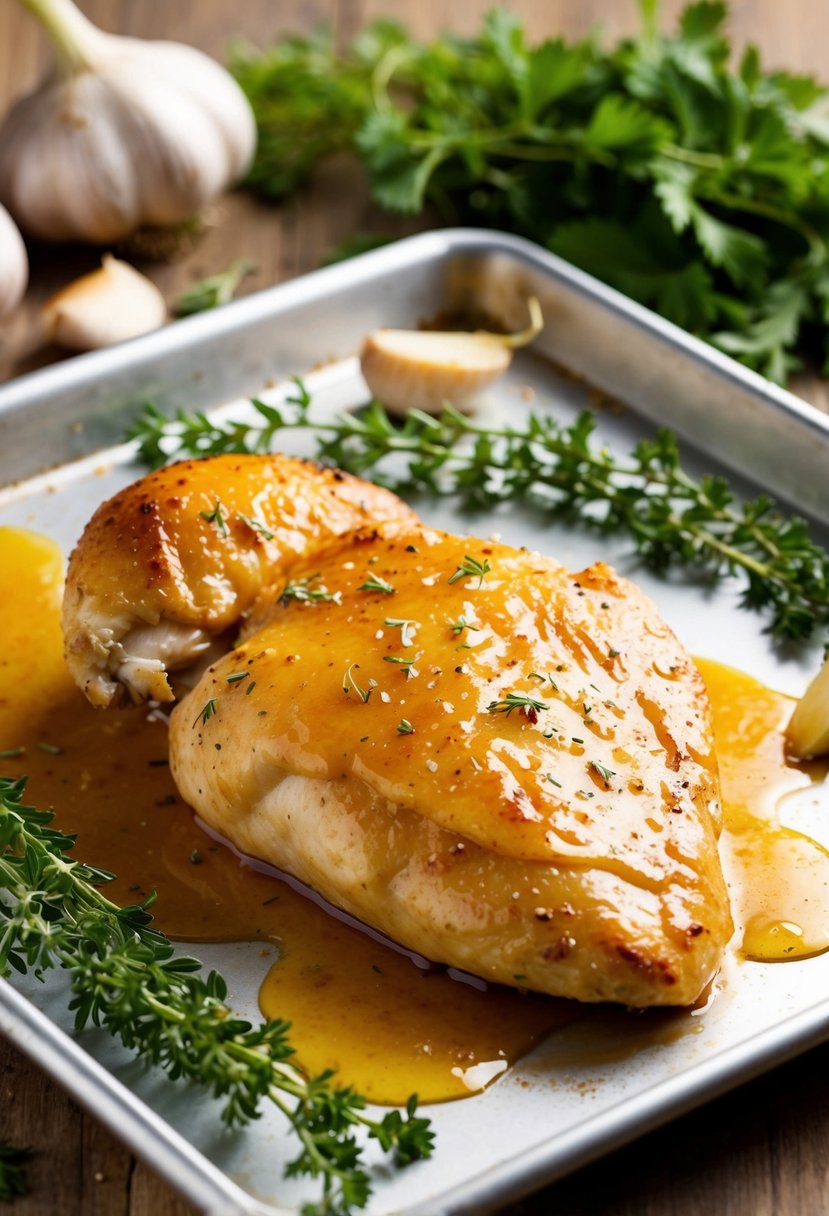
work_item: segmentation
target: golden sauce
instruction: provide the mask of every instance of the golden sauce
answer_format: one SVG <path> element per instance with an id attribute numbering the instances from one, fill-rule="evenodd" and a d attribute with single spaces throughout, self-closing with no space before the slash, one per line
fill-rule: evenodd
<path id="1" fill-rule="evenodd" d="M 263 1013 L 294 1021 L 298 1058 L 311 1072 L 330 1067 L 376 1102 L 399 1103 L 415 1090 L 424 1101 L 447 1100 L 480 1090 L 551 1030 L 572 1020 L 581 1011 L 573 1004 L 457 980 L 441 970 L 418 968 L 411 957 L 344 921 L 279 877 L 253 868 L 203 832 L 177 794 L 167 767 L 166 720 L 162 714 L 132 709 L 102 713 L 89 707 L 64 670 L 59 618 L 62 558 L 55 544 L 35 534 L 0 527 L 0 749 L 2 774 L 29 776 L 28 800 L 57 808 L 59 827 L 78 834 L 77 856 L 118 874 L 110 889 L 114 900 L 131 903 L 158 892 L 154 913 L 159 927 L 173 937 L 194 941 L 261 941 L 265 957 L 279 951 L 259 994 Z M 741 878 L 735 888 L 736 918 L 745 925 L 745 948 L 750 957 L 784 960 L 829 947 L 825 919 L 828 853 L 814 842 L 777 824 L 774 807 L 784 794 L 807 784 L 817 773 L 786 763 L 781 732 L 792 703 L 747 677 L 716 664 L 700 662 L 713 701 L 726 811 L 726 859 Z M 697 1027 L 673 1012 L 648 1031 L 649 1043 Z M 815 915 L 804 904 L 805 873 L 811 874 L 809 895 Z"/>
<path id="2" fill-rule="evenodd" d="M 720 845 L 743 955 L 758 961 L 782 961 L 813 956 L 829 949 L 829 852 L 816 841 L 779 823 L 778 813 L 787 796 L 826 776 L 826 763 L 797 764 L 786 760 L 784 730 L 793 710 L 793 699 L 772 691 L 746 674 L 706 660 L 697 660 L 711 699 L 722 792 L 725 830 Z"/>
<path id="3" fill-rule="evenodd" d="M 577 1006 L 506 989 L 474 987 L 438 969 L 417 968 L 411 957 L 343 921 L 274 875 L 258 872 L 204 833 L 178 795 L 167 768 L 167 729 L 164 715 L 133 709 L 103 712 L 92 708 L 73 685 L 64 666 L 59 618 L 62 558 L 55 544 L 37 535 L 0 527 L 0 752 L 24 748 L 22 755 L 0 758 L 0 774 L 29 776 L 28 801 L 56 808 L 59 826 L 78 835 L 76 855 L 118 875 L 108 890 L 115 901 L 132 903 L 158 892 L 153 912 L 160 929 L 175 938 L 193 941 L 259 941 L 278 948 L 279 963 L 271 969 L 260 994 L 263 1013 L 293 1021 L 299 1061 L 312 1072 L 335 1067 L 341 1079 L 376 1101 L 400 1104 L 415 1090 L 424 1102 L 457 1098 L 482 1089 L 551 1030 L 577 1016 Z"/>

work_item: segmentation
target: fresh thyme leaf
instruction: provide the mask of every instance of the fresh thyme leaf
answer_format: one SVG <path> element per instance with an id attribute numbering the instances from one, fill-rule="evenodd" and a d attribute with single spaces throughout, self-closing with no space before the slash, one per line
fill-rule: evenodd
<path id="1" fill-rule="evenodd" d="M 470 555 L 465 555 L 455 572 L 447 580 L 450 585 L 467 576 L 476 577 L 480 580 L 477 586 L 482 587 L 485 576 L 492 571 L 489 561 L 485 558 L 482 562 Z"/>
<path id="2" fill-rule="evenodd" d="M 225 271 L 202 279 L 191 286 L 180 296 L 175 307 L 176 316 L 181 317 L 212 309 L 227 303 L 233 298 L 243 279 L 256 270 L 255 264 L 248 259 L 240 258 L 233 262 Z"/>
<path id="3" fill-rule="evenodd" d="M 393 664 L 399 665 L 404 674 L 408 677 L 416 676 L 418 674 L 414 665 L 422 656 L 423 652 L 419 651 L 413 657 L 387 655 L 383 656 L 383 661 Z"/>
<path id="4" fill-rule="evenodd" d="M 394 595 L 395 589 L 390 583 L 376 575 L 370 574 L 357 590 L 375 592 L 387 595 Z"/>
<path id="5" fill-rule="evenodd" d="M 549 710 L 549 705 L 529 695 L 509 692 L 504 699 L 492 701 L 487 707 L 489 713 L 504 713 L 507 718 L 515 709 L 521 710 L 530 721 L 536 723 L 539 713 Z"/>
<path id="6" fill-rule="evenodd" d="M 370 24 L 343 50 L 325 36 L 283 38 L 267 51 L 236 49 L 231 66 L 254 107 L 260 141 L 248 184 L 267 197 L 283 198 L 302 187 L 322 160 L 347 152 L 361 161 L 379 205 L 392 212 L 435 212 L 447 221 L 511 230 L 534 239 L 775 379 L 784 380 L 805 352 L 824 358 L 829 322 L 824 309 L 829 223 L 829 91 L 813 79 L 764 70 L 754 47 L 736 65 L 725 32 L 727 6 L 707 0 L 687 6 L 674 33 L 661 33 L 654 0 L 641 0 L 642 32 L 607 46 L 595 35 L 581 41 L 548 40 L 532 45 L 516 17 L 497 6 L 473 37 L 447 36 L 425 45 L 388 20 Z M 785 326 L 775 326 L 771 296 L 789 300 Z"/>
<path id="7" fill-rule="evenodd" d="M 265 524 L 252 517 L 239 513 L 238 518 L 249 527 L 258 533 L 266 540 L 273 540 L 275 534 L 267 528 Z"/>
<path id="8" fill-rule="evenodd" d="M 187 1079 L 223 1100 L 222 1119 L 230 1126 L 241 1126 L 260 1116 L 264 1102 L 271 1102 L 287 1120 L 301 1147 L 287 1173 L 321 1180 L 321 1201 L 305 1210 L 334 1216 L 365 1204 L 371 1186 L 357 1133 L 367 1134 L 402 1165 L 430 1154 L 433 1138 L 428 1122 L 416 1114 L 417 1100 L 411 1097 L 404 1111 L 392 1110 L 378 1121 L 365 1113 L 365 1099 L 350 1088 L 334 1088 L 331 1073 L 309 1076 L 294 1062 L 286 1021 L 271 1020 L 255 1026 L 237 1016 L 226 1002 L 227 984 L 217 972 L 204 973 L 198 960 L 176 956 L 170 942 L 153 928 L 146 904 L 119 908 L 98 890 L 112 875 L 74 860 L 69 854 L 75 839 L 52 827 L 52 813 L 22 804 L 25 782 L 0 778 L 0 973 L 40 974 L 55 965 L 69 973 L 76 1031 L 90 1025 L 102 1027 L 145 1060 L 162 1068 L 172 1080 Z M 21 1151 L 0 1145 L 0 1186 L 23 1187 Z"/>
<path id="9" fill-rule="evenodd" d="M 229 534 L 229 530 L 223 512 L 220 500 L 217 497 L 213 511 L 201 511 L 200 516 L 208 522 L 214 524 L 222 537 L 226 538 Z"/>
<path id="10" fill-rule="evenodd" d="M 401 632 L 401 643 L 405 648 L 414 644 L 413 632 L 419 625 L 419 621 L 408 619 L 386 618 L 383 624 L 391 628 L 400 628 Z"/>
<path id="11" fill-rule="evenodd" d="M 404 718 L 400 720 L 397 729 L 398 734 L 405 735 L 414 733 L 414 728 L 411 722 Z"/>
<path id="12" fill-rule="evenodd" d="M 614 771 L 594 760 L 590 760 L 588 766 L 596 772 L 599 777 L 603 780 L 606 785 L 609 785 L 610 779 L 616 775 Z"/>
<path id="13" fill-rule="evenodd" d="M 352 691 L 356 693 L 360 700 L 364 704 L 368 702 L 376 685 L 375 681 L 369 680 L 365 689 L 360 686 L 353 674 L 354 670 L 359 668 L 359 664 L 353 662 L 347 668 L 343 678 L 342 685 L 343 692 L 347 695 Z"/>
<path id="14" fill-rule="evenodd" d="M 457 637 L 465 630 L 480 631 L 480 626 L 469 623 L 464 615 L 460 615 L 455 621 L 450 624 L 450 630 L 453 635 Z"/>
<path id="15" fill-rule="evenodd" d="M 193 729 L 200 721 L 204 726 L 217 712 L 217 702 L 215 697 L 210 697 L 197 715 L 193 723 Z"/>
<path id="16" fill-rule="evenodd" d="M 324 584 L 319 582 L 320 574 L 316 574 L 288 582 L 279 597 L 282 604 L 286 604 L 293 600 L 299 602 L 311 603 L 328 602 L 340 603 L 341 596 L 340 592 L 331 593 Z"/>
<path id="17" fill-rule="evenodd" d="M 21 1148 L 4 1141 L 0 1141 L 0 1202 L 10 1202 L 29 1193 L 26 1175 L 26 1166 L 32 1154 L 32 1150 L 28 1148 Z"/>
<path id="18" fill-rule="evenodd" d="M 567 425 L 548 415 L 531 413 L 520 424 L 497 426 L 479 422 L 448 406 L 439 419 L 412 412 L 398 428 L 377 402 L 359 414 L 343 414 L 319 423 L 309 417 L 307 402 L 301 402 L 276 425 L 264 416 L 260 431 L 231 422 L 217 424 L 205 418 L 202 430 L 194 422 L 184 431 L 179 421 L 165 422 L 155 409 L 147 408 L 129 435 L 139 440 L 139 454 L 155 465 L 158 451 L 177 456 L 201 454 L 206 435 L 214 452 L 261 450 L 282 430 L 298 428 L 314 433 L 320 460 L 361 476 L 369 475 L 406 495 L 454 495 L 461 510 L 485 510 L 511 500 L 604 532 L 628 535 L 644 564 L 660 573 L 675 567 L 716 582 L 735 576 L 742 581 L 742 605 L 769 615 L 769 631 L 778 639 L 804 639 L 829 621 L 829 553 L 813 540 L 805 520 L 782 513 L 765 494 L 740 504 L 722 477 L 691 478 L 682 467 L 676 436 L 668 429 L 638 443 L 628 455 L 619 458 L 594 441 L 595 417 L 587 410 Z"/>

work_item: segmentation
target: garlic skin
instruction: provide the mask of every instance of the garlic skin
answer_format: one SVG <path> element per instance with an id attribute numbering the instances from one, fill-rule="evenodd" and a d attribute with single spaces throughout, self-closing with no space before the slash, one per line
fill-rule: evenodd
<path id="1" fill-rule="evenodd" d="M 99 269 L 78 279 L 56 294 L 43 306 L 42 319 L 49 339 L 70 350 L 87 351 L 111 345 L 153 330 L 164 324 L 167 314 L 164 298 L 152 282 L 126 263 L 106 254 Z"/>
<path id="2" fill-rule="evenodd" d="M 110 243 L 144 226 L 166 227 L 187 219 L 248 169 L 255 149 L 256 129 L 250 105 L 235 81 L 220 65 L 192 47 L 170 42 L 149 42 L 107 34 L 93 26 L 69 0 L 24 0 L 53 38 L 58 61 L 55 72 L 29 95 L 18 101 L 0 126 L 0 196 L 25 232 L 42 239 Z"/>
<path id="3" fill-rule="evenodd" d="M 28 260 L 26 250 L 21 235 L 7 211 L 0 204 L 0 317 L 6 316 L 15 309 L 23 297 L 28 281 Z"/>

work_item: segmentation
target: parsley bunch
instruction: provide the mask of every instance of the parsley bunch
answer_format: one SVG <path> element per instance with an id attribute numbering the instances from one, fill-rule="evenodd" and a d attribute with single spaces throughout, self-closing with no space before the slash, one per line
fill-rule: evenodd
<path id="1" fill-rule="evenodd" d="M 138 441 L 138 456 L 153 468 L 171 458 L 238 452 L 263 452 L 275 446 L 281 431 L 299 428 L 315 433 L 317 457 L 323 462 L 373 480 L 405 495 L 453 495 L 463 510 L 489 510 L 509 499 L 605 532 L 625 533 L 646 565 L 660 572 L 679 567 L 715 582 L 734 575 L 742 579 L 744 607 L 769 613 L 769 631 L 778 639 L 802 639 L 829 622 L 829 553 L 813 540 L 804 520 L 782 514 L 766 495 L 739 504 L 723 477 L 692 478 L 683 468 L 675 434 L 664 429 L 620 459 L 593 441 L 595 417 L 586 410 L 569 426 L 548 415 L 530 413 L 521 424 L 496 427 L 467 416 L 448 405 L 439 419 L 413 409 L 399 427 L 377 401 L 358 413 L 344 413 L 323 421 L 310 417 L 308 393 L 299 382 L 298 392 L 280 408 L 254 400 L 255 421 L 215 422 L 202 413 L 180 413 L 170 421 L 150 404 L 125 438 Z M 483 578 L 489 570 L 468 557 L 453 578 L 468 574 Z"/>
<path id="2" fill-rule="evenodd" d="M 701 0 L 686 7 L 675 35 L 662 35 L 657 28 L 657 0 L 640 0 L 642 33 L 605 50 L 595 36 L 572 44 L 560 38 L 529 46 L 517 17 L 500 7 L 491 12 L 477 38 L 446 36 L 426 46 L 411 40 L 401 26 L 387 21 L 372 24 L 341 54 L 325 36 L 287 38 L 265 53 L 238 48 L 231 64 L 257 115 L 260 143 L 249 184 L 265 196 L 280 199 L 299 189 L 322 159 L 349 150 L 362 160 L 376 200 L 390 212 L 418 213 L 428 206 L 446 222 L 480 224 L 526 235 L 781 383 L 808 352 L 823 362 L 829 313 L 829 92 L 809 77 L 763 71 L 756 48 L 747 48 L 735 72 L 729 65 L 731 49 L 723 29 L 728 9 L 718 0 Z"/>
<path id="3" fill-rule="evenodd" d="M 152 928 L 147 905 L 119 908 L 98 890 L 112 875 L 72 859 L 68 852 L 75 840 L 51 827 L 52 813 L 22 804 L 25 782 L 0 777 L 0 977 L 15 971 L 40 977 L 46 969 L 57 965 L 70 973 L 76 1032 L 90 1024 L 103 1027 L 143 1059 L 164 1069 L 171 1078 L 194 1081 L 224 1101 L 223 1120 L 233 1128 L 260 1116 L 262 1103 L 269 1100 L 287 1119 L 300 1144 L 300 1152 L 287 1169 L 290 1176 L 307 1175 L 321 1181 L 321 1200 L 303 1210 L 332 1216 L 365 1206 L 371 1187 L 356 1132 L 362 1128 L 402 1165 L 430 1154 L 433 1139 L 427 1120 L 416 1115 L 416 1098 L 411 1098 L 403 1115 L 395 1109 L 376 1121 L 365 1113 L 365 1099 L 350 1088 L 334 1088 L 330 1072 L 308 1077 L 293 1061 L 287 1022 L 273 1020 L 254 1026 L 235 1015 L 226 1002 L 227 984 L 215 971 L 203 976 L 198 960 L 176 956 L 169 940 Z M 0 1187 L 22 1186 L 21 1153 L 0 1147 Z"/>

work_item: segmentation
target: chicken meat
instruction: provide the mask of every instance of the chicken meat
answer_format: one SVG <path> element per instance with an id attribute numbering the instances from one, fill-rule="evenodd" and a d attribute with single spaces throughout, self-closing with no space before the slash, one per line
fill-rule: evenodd
<path id="1" fill-rule="evenodd" d="M 125 691 L 134 699 L 174 700 L 167 673 L 187 667 L 231 643 L 222 639 L 239 621 L 265 586 L 284 583 L 290 564 L 334 536 L 371 521 L 414 518 L 412 511 L 393 494 L 344 473 L 283 455 L 234 455 L 182 462 L 161 469 L 130 485 L 100 507 L 90 521 L 70 559 L 63 608 L 66 659 L 74 679 L 93 704 L 103 707 L 121 699 Z"/>
<path id="2" fill-rule="evenodd" d="M 691 1004 L 715 974 L 732 927 L 718 851 L 719 787 L 708 702 L 700 674 L 642 591 L 600 563 L 576 574 L 535 553 L 433 531 L 404 518 L 349 532 L 291 567 L 292 587 L 265 588 L 251 606 L 240 642 L 211 667 L 171 715 L 170 760 L 177 787 L 206 823 L 240 849 L 299 878 L 337 906 L 428 958 L 498 982 L 589 1002 L 609 1001 L 634 1006 Z"/>

